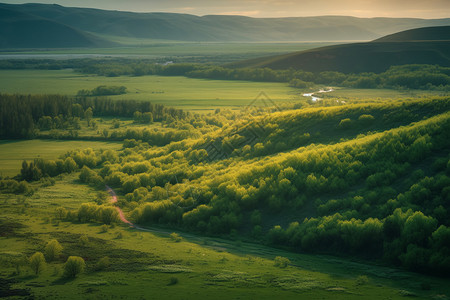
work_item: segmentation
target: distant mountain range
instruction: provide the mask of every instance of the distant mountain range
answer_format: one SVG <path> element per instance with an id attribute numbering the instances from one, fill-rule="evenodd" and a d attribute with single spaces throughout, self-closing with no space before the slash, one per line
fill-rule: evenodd
<path id="1" fill-rule="evenodd" d="M 345 73 L 378 72 L 383 72 L 393 65 L 414 64 L 436 64 L 442 66 L 450 67 L 450 25 L 440 27 L 431 27 L 409 30 L 386 36 L 367 43 L 357 43 L 337 45 L 324 47 L 277 56 L 257 58 L 229 64 L 230 67 L 267 67 L 273 69 L 299 69 L 307 71 L 337 71 Z"/>
<path id="2" fill-rule="evenodd" d="M 124 37 L 186 41 L 288 41 L 346 41 L 371 40 L 403 30 L 421 27 L 450 25 L 450 18 L 433 20 L 400 18 L 360 18 L 341 16 L 300 17 L 296 18 L 253 18 L 241 16 L 224 16 L 214 15 L 198 17 L 194 15 L 166 13 L 136 13 L 83 8 L 70 8 L 57 5 L 35 4 L 12 5 L 0 3 L 0 48 L 53 48 L 76 47 L 107 47 L 117 45 L 109 40 L 110 37 Z"/>

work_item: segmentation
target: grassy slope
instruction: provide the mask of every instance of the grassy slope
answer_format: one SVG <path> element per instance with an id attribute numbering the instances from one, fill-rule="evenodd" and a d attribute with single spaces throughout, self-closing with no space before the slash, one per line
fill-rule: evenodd
<path id="1" fill-rule="evenodd" d="M 378 299 L 382 298 L 401 299 L 407 292 L 416 294 L 420 298 L 448 294 L 448 288 L 442 280 L 344 259 L 313 255 L 295 254 L 258 245 L 183 234 L 184 240 L 176 244 L 167 236 L 171 231 L 141 232 L 121 226 L 109 229 L 107 233 L 101 233 L 100 225 L 91 225 L 52 222 L 36 216 L 51 216 L 57 205 L 70 209 L 95 197 L 95 191 L 85 186 L 77 186 L 74 175 L 57 182 L 55 186 L 40 189 L 37 194 L 23 204 L 17 203 L 13 198 L 2 196 L 0 221 L 2 225 L 18 222 L 27 226 L 22 229 L 17 229 L 15 234 L 10 231 L 4 231 L 9 237 L 0 237 L 0 257 L 3 261 L 12 255 L 29 254 L 42 250 L 48 239 L 57 238 L 64 247 L 63 256 L 80 255 L 86 258 L 88 272 L 73 280 L 61 280 L 62 261 L 51 263 L 39 277 L 32 276 L 26 267 L 21 267 L 21 275 L 11 277 L 20 280 L 13 288 L 28 288 L 36 297 L 67 299 L 77 299 L 81 297 L 115 297 L 172 299 L 176 298 L 193 299 L 212 297 L 219 299 L 272 299 L 277 296 L 286 299 L 321 299 L 325 298 L 342 299 Z M 93 267 L 98 259 L 104 256 L 111 257 L 111 267 L 104 271 L 94 272 Z M 291 265 L 284 269 L 274 266 L 273 260 L 275 256 L 289 257 Z M 0 270 L 0 277 L 9 276 L 16 269 L 3 264 Z M 79 246 L 78 238 L 82 235 L 89 236 L 89 245 Z M 365 274 L 369 280 L 364 284 L 357 284 L 356 278 Z M 421 283 L 431 284 L 432 291 L 420 290 Z M 172 277 L 179 279 L 176 285 L 168 286 Z M 122 233 L 122 238 L 116 239 L 118 233 Z"/>
<path id="2" fill-rule="evenodd" d="M 46 159 L 55 159 L 69 151 L 75 149 L 89 148 L 96 149 L 119 149 L 122 144 L 110 142 L 75 141 L 62 141 L 40 140 L 18 141 L 4 141 L 0 141 L 0 173 L 4 176 L 14 176 L 18 174 L 23 160 L 32 160 L 37 157 L 40 157 Z"/>

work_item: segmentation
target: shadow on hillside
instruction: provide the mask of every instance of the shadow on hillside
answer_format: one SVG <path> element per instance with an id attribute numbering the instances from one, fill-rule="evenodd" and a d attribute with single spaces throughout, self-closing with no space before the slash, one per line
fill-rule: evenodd
<path id="1" fill-rule="evenodd" d="M 75 280 L 75 278 L 74 278 L 61 277 L 57 279 L 52 282 L 51 285 L 66 285 L 64 284 L 69 283 Z"/>

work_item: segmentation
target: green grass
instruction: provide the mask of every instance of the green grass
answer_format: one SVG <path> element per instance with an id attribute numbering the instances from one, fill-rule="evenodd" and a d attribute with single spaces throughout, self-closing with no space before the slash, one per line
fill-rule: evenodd
<path id="1" fill-rule="evenodd" d="M 25 265 L 20 267 L 20 274 L 14 274 L 17 270 L 13 265 L 3 264 L 0 268 L 0 277 L 9 277 L 18 281 L 12 288 L 29 288 L 37 298 L 77 299 L 82 298 L 100 298 L 104 299 L 122 297 L 133 299 L 146 298 L 169 299 L 201 299 L 207 297 L 221 299 L 311 299 L 403 299 L 403 293 L 412 293 L 423 299 L 450 293 L 443 280 L 336 257 L 292 253 L 255 244 L 179 233 L 184 239 L 180 242 L 175 242 L 169 237 L 172 231 L 160 230 L 153 232 L 144 232 L 122 226 L 116 226 L 102 233 L 100 224 L 77 224 L 51 221 L 55 208 L 61 206 L 72 209 L 95 196 L 95 190 L 75 183 L 76 174 L 57 181 L 55 186 L 42 188 L 22 205 L 10 197 L 0 194 L 0 225 L 13 228 L 8 238 L 0 237 L 0 260 L 10 262 L 11 257 L 26 257 L 37 251 L 41 251 L 49 239 L 57 238 L 64 248 L 62 256 L 79 255 L 86 259 L 87 271 L 73 280 L 61 279 L 64 258 L 48 264 L 44 272 L 36 278 Z M 94 265 L 103 256 L 110 256 L 111 266 L 103 271 L 94 271 Z M 285 268 L 276 267 L 273 260 L 277 256 L 287 257 L 292 263 Z M 83 235 L 88 235 L 89 243 L 81 246 L 78 240 Z M 420 284 L 431 283 L 431 291 L 420 290 Z M 361 283 L 360 276 L 366 276 L 367 280 Z M 122 238 L 116 239 L 118 233 L 122 233 Z M 24 224 L 22 229 L 17 224 Z"/>
<path id="2" fill-rule="evenodd" d="M 255 57 L 280 54 L 310 49 L 333 44 L 328 42 L 301 43 L 289 42 L 283 43 L 279 42 L 267 43 L 245 43 L 197 42 L 186 42 L 146 39 L 142 39 L 112 36 L 104 36 L 108 39 L 126 45 L 122 47 L 106 48 L 55 49 L 49 50 L 2 52 L 2 54 L 40 55 L 92 55 L 114 55 L 136 57 L 142 57 L 160 59 L 176 59 L 176 61 L 190 59 L 201 59 L 202 61 L 219 62 L 226 62 Z"/>
<path id="3" fill-rule="evenodd" d="M 0 173 L 4 176 L 16 176 L 20 171 L 21 165 L 23 160 L 32 160 L 35 158 L 39 157 L 47 159 L 55 159 L 71 150 L 88 148 L 99 149 L 119 149 L 122 143 L 108 142 L 80 141 L 66 141 L 44 140 L 27 140 L 25 141 L 0 141 Z"/>
<path id="4" fill-rule="evenodd" d="M 0 92 L 6 93 L 37 94 L 56 94 L 75 95 L 80 89 L 92 89 L 100 85 L 125 85 L 129 92 L 125 95 L 111 96 L 112 99 L 129 99 L 149 101 L 185 109 L 204 110 L 213 110 L 219 107 L 244 107 L 250 104 L 261 92 L 265 92 L 274 102 L 280 102 L 306 100 L 300 94 L 299 90 L 289 87 L 284 83 L 264 83 L 240 81 L 232 81 L 197 79 L 182 77 L 171 77 L 153 76 L 131 77 L 127 76 L 115 77 L 89 76 L 76 73 L 70 70 L 54 71 L 28 70 L 1 70 L 0 75 Z"/>

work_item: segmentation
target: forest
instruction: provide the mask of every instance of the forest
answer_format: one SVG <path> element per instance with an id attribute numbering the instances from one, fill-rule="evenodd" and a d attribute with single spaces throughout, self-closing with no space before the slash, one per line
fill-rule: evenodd
<path id="1" fill-rule="evenodd" d="M 2 104 L 28 111 L 29 128 L 57 128 L 58 117 L 69 127 L 78 121 L 83 125 L 102 116 L 129 117 L 135 124 L 162 123 L 159 130 L 143 128 L 117 130 L 102 138 L 124 141 L 121 150 L 73 150 L 56 160 L 37 159 L 23 162 L 21 172 L 14 178 L 4 178 L 0 183 L 1 191 L 19 194 L 33 194 L 33 183 L 50 184 L 60 174 L 78 173 L 79 181 L 102 191 L 106 185 L 120 193 L 119 205 L 134 223 L 144 226 L 163 226 L 211 236 L 232 237 L 241 236 L 260 243 L 302 252 L 350 255 L 394 265 L 415 271 L 445 276 L 450 269 L 450 229 L 449 218 L 450 157 L 448 152 L 450 137 L 450 101 L 449 97 L 388 102 L 351 104 L 326 107 L 310 107 L 254 108 L 250 111 L 218 111 L 203 115 L 194 115 L 181 111 L 139 102 L 115 102 L 102 98 L 70 98 L 58 96 L 36 96 L 2 95 Z M 73 222 L 95 222 L 108 224 L 118 219 L 110 205 L 100 201 L 82 204 L 78 209 L 65 211 L 63 219 Z M 25 127 L 13 127 L 14 114 L 3 115 L 4 136 L 19 133 L 29 134 Z"/>
<path id="2" fill-rule="evenodd" d="M 154 120 L 159 122 L 164 120 L 176 118 L 181 119 L 185 118 L 187 114 L 181 110 L 145 101 L 114 101 L 110 99 L 102 97 L 87 97 L 87 95 L 72 97 L 57 95 L 16 95 L 0 94 L 0 137 L 13 139 L 22 138 L 29 138 L 36 137 L 37 131 L 41 130 L 60 129 L 69 129 L 73 132 L 81 128 L 80 123 L 81 119 L 86 119 L 89 126 L 91 120 L 94 115 L 100 117 L 126 117 L 131 118 L 140 113 L 146 115 L 145 120 L 140 117 L 137 119 L 147 123 Z"/>

